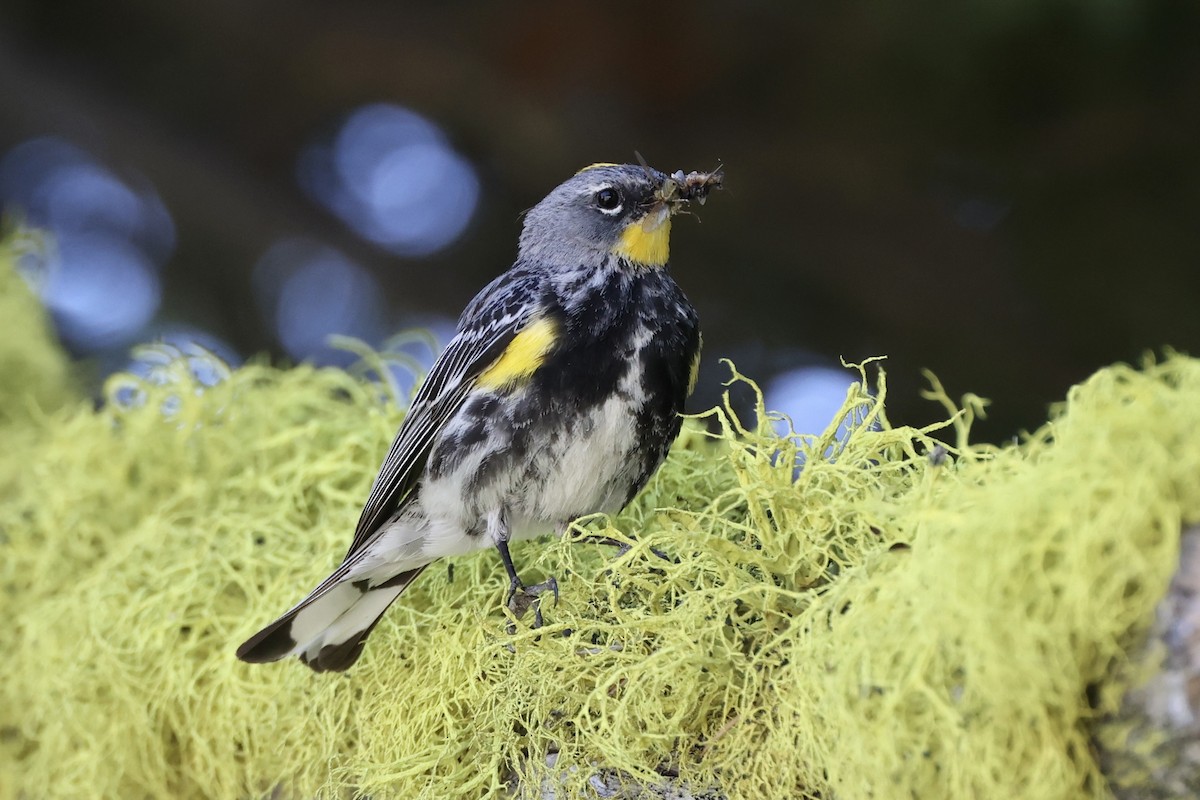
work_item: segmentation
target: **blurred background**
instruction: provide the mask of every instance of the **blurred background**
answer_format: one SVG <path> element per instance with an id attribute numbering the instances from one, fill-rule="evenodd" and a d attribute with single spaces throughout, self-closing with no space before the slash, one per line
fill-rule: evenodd
<path id="1" fill-rule="evenodd" d="M 672 270 L 701 312 L 706 346 L 696 409 L 718 401 L 726 356 L 767 388 L 769 405 L 793 414 L 802 432 L 824 428 L 851 378 L 837 363 L 886 354 L 892 421 L 920 425 L 944 414 L 920 396 L 922 367 L 934 370 L 954 395 L 972 391 L 994 400 L 979 436 L 998 442 L 1042 421 L 1048 405 L 1100 366 L 1167 346 L 1195 353 L 1200 341 L 1200 7 L 1194 0 L 987 0 L 811 3 L 524 3 L 273 0 L 109 0 L 105 3 L 6 0 L 0 27 L 0 201 L 8 213 L 52 232 L 52 247 L 27 268 L 66 345 L 95 379 L 128 366 L 131 345 L 156 339 L 199 343 L 234 363 L 263 351 L 285 359 L 344 365 L 353 357 L 328 345 L 329 333 L 347 334 L 375 344 L 417 325 L 445 341 L 469 297 L 513 261 L 522 211 L 581 166 L 598 161 L 632 161 L 635 149 L 660 170 L 707 170 L 724 163 L 728 190 L 673 229 Z"/>

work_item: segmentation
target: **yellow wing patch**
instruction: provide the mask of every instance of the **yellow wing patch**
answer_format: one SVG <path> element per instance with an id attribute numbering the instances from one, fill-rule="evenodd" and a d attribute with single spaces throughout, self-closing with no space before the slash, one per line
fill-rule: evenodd
<path id="1" fill-rule="evenodd" d="M 486 389 L 499 389 L 508 387 L 528 379 L 544 361 L 546 357 L 557 341 L 560 331 L 558 322 L 551 318 L 541 318 L 529 324 L 519 332 L 508 345 L 498 359 L 479 376 L 477 385 Z"/>
<path id="2" fill-rule="evenodd" d="M 613 250 L 616 255 L 636 264 L 652 267 L 660 267 L 665 265 L 669 258 L 669 244 L 671 221 L 668 215 L 665 219 L 648 219 L 629 225 L 621 234 L 617 244 Z"/>
<path id="3" fill-rule="evenodd" d="M 606 167 L 613 167 L 620 166 L 619 164 L 608 162 L 599 162 L 588 165 L 577 171 L 576 176 L 584 172 L 594 169 Z"/>
<path id="4" fill-rule="evenodd" d="M 701 360 L 702 349 L 703 345 L 703 338 L 701 333 L 698 343 L 697 348 L 691 364 L 687 389 L 687 396 L 690 397 L 693 393 L 697 382 Z"/>

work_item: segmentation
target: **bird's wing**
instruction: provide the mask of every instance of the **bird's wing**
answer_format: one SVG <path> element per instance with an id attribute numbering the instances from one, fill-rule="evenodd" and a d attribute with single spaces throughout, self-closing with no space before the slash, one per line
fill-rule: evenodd
<path id="1" fill-rule="evenodd" d="M 522 359 L 521 342 L 543 312 L 534 301 L 540 288 L 527 276 L 510 272 L 488 285 L 464 312 L 458 331 L 435 362 L 417 394 L 382 464 L 360 516 L 353 539 L 343 563 L 348 562 L 367 545 L 385 522 L 408 499 L 420 476 L 438 434 L 459 409 L 470 391 L 478 384 L 481 376 L 502 369 L 506 362 Z"/>

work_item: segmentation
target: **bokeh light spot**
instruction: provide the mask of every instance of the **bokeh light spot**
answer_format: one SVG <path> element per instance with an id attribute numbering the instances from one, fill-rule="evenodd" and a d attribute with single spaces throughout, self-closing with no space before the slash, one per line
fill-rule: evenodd
<path id="1" fill-rule="evenodd" d="M 320 141 L 306 148 L 298 162 L 298 180 L 306 192 L 361 236 L 399 255 L 426 256 L 451 244 L 465 231 L 479 199 L 479 181 L 471 164 L 451 147 L 444 134 L 431 122 L 404 107 L 388 104 L 372 104 L 352 112 L 332 141 Z"/>
<path id="2" fill-rule="evenodd" d="M 276 337 L 290 356 L 323 364 L 347 365 L 354 360 L 353 354 L 330 346 L 329 337 L 336 334 L 355 337 L 371 343 L 377 342 L 383 329 L 383 309 L 381 288 L 370 273 L 332 248 L 305 239 L 287 239 L 273 245 L 255 267 L 255 291 L 266 316 L 273 321 Z"/>
<path id="3" fill-rule="evenodd" d="M 43 288 L 43 300 L 51 312 L 64 339 L 79 350 L 91 351 L 126 344 L 153 318 L 161 299 L 161 288 L 155 265 L 135 246 L 125 239 L 103 234 L 66 233 L 58 234 L 49 260 L 48 279 Z"/>
<path id="4" fill-rule="evenodd" d="M 857 381 L 854 374 L 844 369 L 811 366 L 788 371 L 773 378 L 766 386 L 764 394 L 767 409 L 785 414 L 792 422 L 792 429 L 799 434 L 820 434 L 829 426 L 845 401 L 849 387 Z M 776 432 L 783 436 L 789 433 L 786 422 L 780 421 L 775 424 Z M 838 437 L 842 438 L 850 421 L 845 419 L 840 422 Z"/>
<path id="5" fill-rule="evenodd" d="M 228 377 L 230 370 L 240 366 L 242 360 L 237 352 L 229 343 L 207 331 L 190 326 L 173 324 L 150 330 L 150 335 L 144 338 L 146 344 L 134 348 L 123 370 L 157 383 L 165 367 L 169 367 L 173 361 L 184 361 L 192 377 L 203 386 L 208 387 L 216 385 Z"/>
<path id="6" fill-rule="evenodd" d="M 154 316 L 162 299 L 158 270 L 175 249 L 175 224 L 153 188 L 136 189 L 79 147 L 58 137 L 39 137 L 17 144 L 0 159 L 0 201 L 30 225 L 49 232 L 42 258 L 24 257 L 21 266 L 53 315 L 62 337 L 74 350 L 88 354 L 128 344 Z"/>

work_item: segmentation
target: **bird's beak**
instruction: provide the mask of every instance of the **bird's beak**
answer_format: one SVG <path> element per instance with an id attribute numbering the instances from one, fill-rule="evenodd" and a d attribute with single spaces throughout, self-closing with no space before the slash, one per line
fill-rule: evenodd
<path id="1" fill-rule="evenodd" d="M 679 211 L 687 200 L 680 195 L 681 186 L 673 176 L 665 176 L 660 186 L 654 194 L 643 216 L 636 225 L 642 235 L 655 234 L 664 224 L 668 222 L 671 216 Z"/>
<path id="2" fill-rule="evenodd" d="M 665 176 L 660 186 L 653 196 L 653 204 L 647 214 L 647 219 L 657 215 L 659 224 L 681 209 L 687 200 L 681 195 L 681 185 L 674 176 Z"/>
<path id="3" fill-rule="evenodd" d="M 703 204 L 709 191 L 722 186 L 723 174 L 719 169 L 711 173 L 689 173 L 685 175 L 682 171 L 666 176 L 652 197 L 642 217 L 624 230 L 613 252 L 633 263 L 651 267 L 666 265 L 669 253 L 670 218 L 693 200 Z"/>

